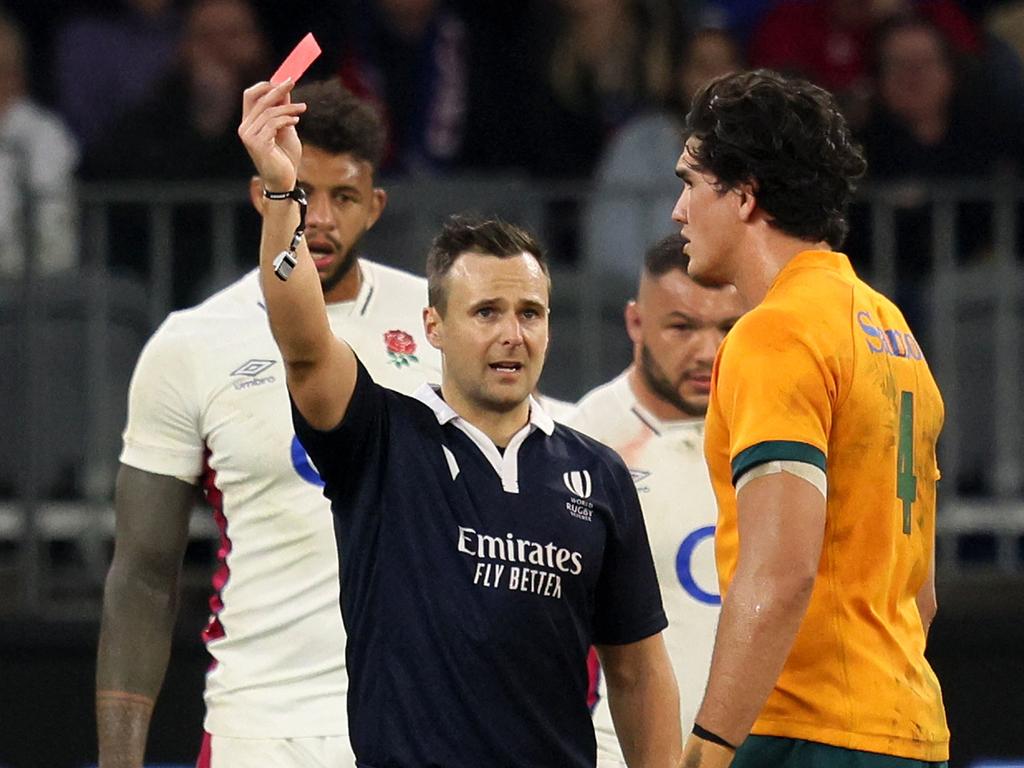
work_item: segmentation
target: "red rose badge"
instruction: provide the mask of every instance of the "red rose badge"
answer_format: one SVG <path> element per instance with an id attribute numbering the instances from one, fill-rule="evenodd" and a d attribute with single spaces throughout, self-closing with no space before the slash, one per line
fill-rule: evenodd
<path id="1" fill-rule="evenodd" d="M 414 354 L 416 350 L 416 343 L 410 334 L 401 330 L 389 330 L 383 334 L 389 361 L 399 367 L 407 366 L 413 362 L 418 362 L 418 358 Z"/>

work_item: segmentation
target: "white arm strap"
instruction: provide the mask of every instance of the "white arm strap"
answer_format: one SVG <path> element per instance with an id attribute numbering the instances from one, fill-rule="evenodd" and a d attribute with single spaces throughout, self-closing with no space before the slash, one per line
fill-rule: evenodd
<path id="1" fill-rule="evenodd" d="M 815 465 L 800 461 L 786 460 L 776 460 L 760 464 L 743 474 L 736 483 L 735 489 L 737 494 L 749 481 L 759 477 L 785 472 L 805 480 L 814 486 L 823 496 L 827 499 L 827 480 L 825 472 Z"/>

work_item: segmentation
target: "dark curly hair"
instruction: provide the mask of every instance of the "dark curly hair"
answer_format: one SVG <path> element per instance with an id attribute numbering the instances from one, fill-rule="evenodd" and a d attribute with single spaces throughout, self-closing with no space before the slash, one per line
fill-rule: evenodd
<path id="1" fill-rule="evenodd" d="M 855 182 L 867 169 L 862 150 L 852 140 L 850 130 L 833 97 L 828 92 L 802 79 L 789 79 L 765 69 L 724 75 L 710 82 L 697 93 L 686 119 L 684 139 L 696 138 L 700 144 L 690 149 L 699 169 L 713 175 L 719 181 L 716 187 L 721 193 L 747 182 L 755 187 L 758 205 L 771 216 L 771 224 L 785 233 L 809 241 L 824 240 L 837 249 L 848 233 L 847 210 L 855 189 Z"/>
<path id="2" fill-rule="evenodd" d="M 308 108 L 301 116 L 296 128 L 301 141 L 332 154 L 348 153 L 371 164 L 374 168 L 378 167 L 383 155 L 385 144 L 385 129 L 378 113 L 371 105 L 355 96 L 346 89 L 336 80 L 326 80 L 297 87 L 292 94 L 292 102 L 305 102 Z"/>
<path id="3" fill-rule="evenodd" d="M 465 253 L 475 253 L 507 258 L 529 253 L 534 257 L 547 277 L 550 290 L 550 276 L 543 249 L 536 239 L 526 230 L 499 218 L 482 218 L 474 216 L 454 215 L 447 219 L 441 231 L 435 238 L 428 253 L 426 264 L 429 305 L 443 315 L 447 307 L 447 290 L 445 278 L 458 258 Z"/>

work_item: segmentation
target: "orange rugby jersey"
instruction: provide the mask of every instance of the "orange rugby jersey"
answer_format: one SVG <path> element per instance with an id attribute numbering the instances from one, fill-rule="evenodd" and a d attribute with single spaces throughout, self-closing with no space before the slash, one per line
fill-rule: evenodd
<path id="1" fill-rule="evenodd" d="M 944 418 L 941 396 L 920 349 L 896 306 L 858 279 L 844 254 L 809 250 L 796 256 L 777 276 L 764 301 L 739 321 L 722 344 L 714 368 L 706 431 L 705 451 L 719 507 L 716 554 L 723 597 L 736 570 L 738 539 L 734 482 L 746 471 L 769 460 L 796 460 L 817 465 L 827 473 L 827 514 L 821 558 L 810 604 L 784 669 L 751 732 L 802 739 L 843 747 L 930 761 L 947 759 L 949 738 L 938 680 L 924 656 L 925 636 L 915 598 L 927 578 L 933 555 L 937 471 L 936 443 Z"/>

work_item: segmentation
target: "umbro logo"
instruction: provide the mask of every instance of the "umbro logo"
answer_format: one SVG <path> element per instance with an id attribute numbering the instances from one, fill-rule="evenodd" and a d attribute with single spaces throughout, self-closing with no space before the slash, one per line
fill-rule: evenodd
<path id="1" fill-rule="evenodd" d="M 629 471 L 638 493 L 648 493 L 650 489 L 647 485 L 642 484 L 645 479 L 649 477 L 652 473 L 644 470 L 630 469 Z"/>
<path id="2" fill-rule="evenodd" d="M 234 370 L 230 375 L 235 376 L 241 375 L 254 377 L 267 370 L 277 362 L 273 360 L 257 359 L 250 359 Z"/>
<path id="3" fill-rule="evenodd" d="M 563 483 L 572 495 L 570 500 L 566 502 L 566 508 L 572 517 L 589 522 L 591 521 L 594 507 L 593 503 L 588 500 L 592 492 L 591 476 L 587 470 L 573 471 L 563 473 Z"/>
<path id="4" fill-rule="evenodd" d="M 230 375 L 248 377 L 234 383 L 234 389 L 239 390 L 246 389 L 272 383 L 277 380 L 273 375 L 265 376 L 259 376 L 275 364 L 276 360 L 256 359 L 250 359 L 234 370 Z"/>
<path id="5" fill-rule="evenodd" d="M 642 470 L 630 469 L 629 471 L 634 483 L 639 483 L 646 478 L 650 476 L 651 472 Z"/>
<path id="6" fill-rule="evenodd" d="M 583 499 L 588 499 L 592 493 L 591 479 L 588 470 L 563 472 L 563 481 L 565 486 L 573 495 Z"/>

